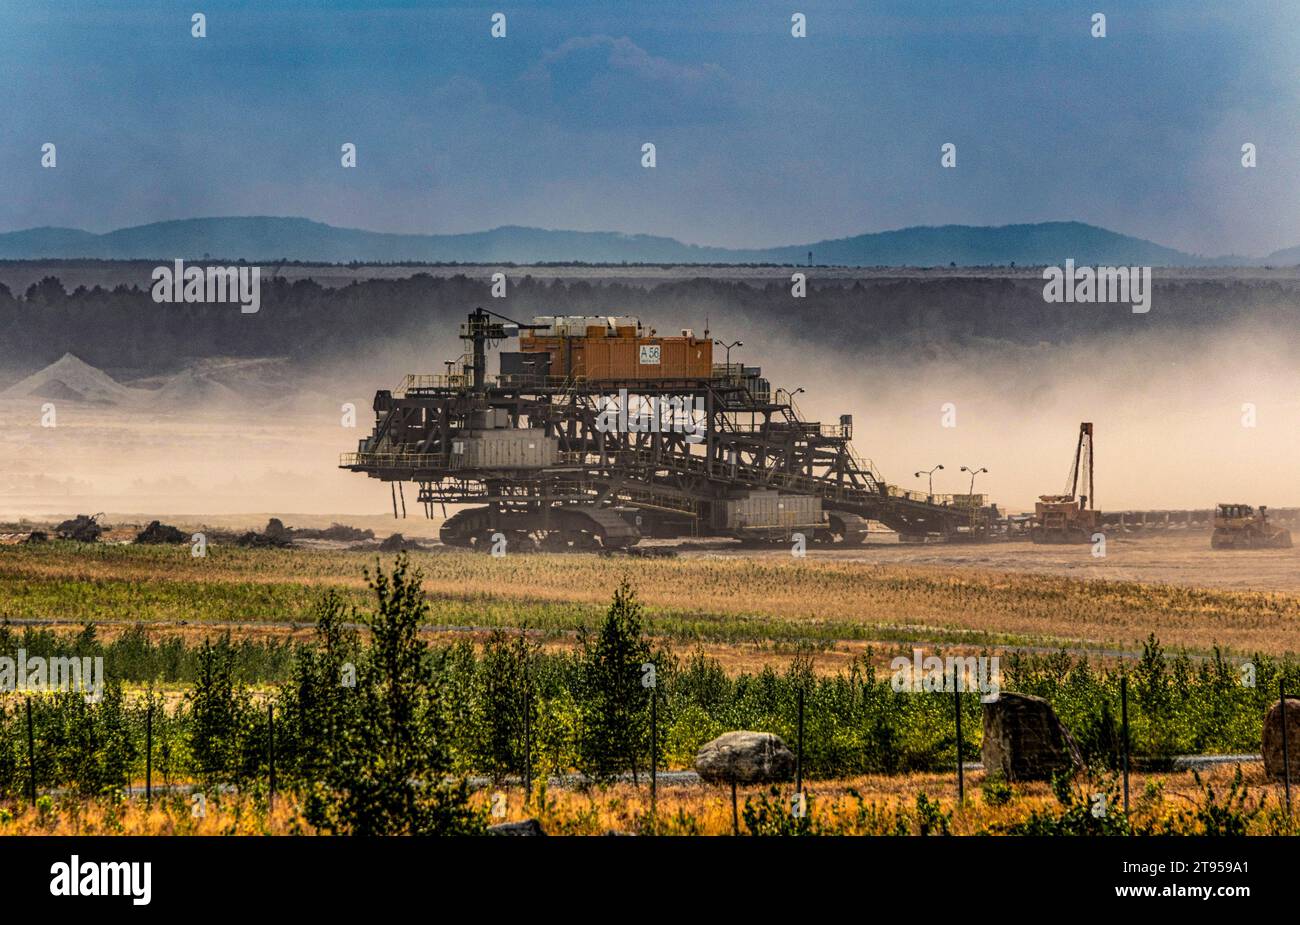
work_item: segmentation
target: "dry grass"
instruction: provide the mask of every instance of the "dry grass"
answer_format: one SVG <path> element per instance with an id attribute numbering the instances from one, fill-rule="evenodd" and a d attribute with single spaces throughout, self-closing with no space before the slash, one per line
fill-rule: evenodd
<path id="1" fill-rule="evenodd" d="M 617 580 L 627 575 L 651 613 L 653 631 L 687 644 L 702 640 L 742 646 L 735 658 L 745 666 L 763 661 L 770 647 L 812 642 L 901 643 L 912 641 L 971 645 L 1074 646 L 1092 649 L 1135 649 L 1153 631 L 1168 648 L 1205 652 L 1218 645 L 1238 655 L 1261 652 L 1279 655 L 1300 651 L 1300 595 L 991 571 L 957 566 L 889 565 L 843 560 L 695 556 L 673 559 L 613 560 L 591 555 L 514 555 L 498 559 L 468 552 L 437 552 L 412 555 L 424 574 L 435 624 L 472 627 L 529 625 L 561 634 L 599 617 Z M 46 547 L 6 547 L 0 551 L 0 616 L 69 620 L 260 623 L 307 620 L 320 588 L 331 585 L 363 600 L 362 568 L 375 562 L 372 554 L 336 551 L 211 549 L 208 559 L 191 558 L 187 548 L 90 547 L 53 543 Z"/>
<path id="2" fill-rule="evenodd" d="M 832 781 L 806 782 L 811 821 L 830 831 L 853 835 L 920 834 L 916 806 L 918 793 L 937 802 L 940 813 L 949 814 L 951 834 L 966 835 L 994 831 L 1025 821 L 1033 811 L 1060 813 L 1060 805 L 1047 783 L 1015 784 L 1013 798 L 1006 806 L 989 804 L 982 791 L 984 772 L 966 774 L 964 804 L 958 807 L 957 783 L 954 774 L 915 773 L 894 775 L 872 775 Z M 548 832 L 589 835 L 642 829 L 649 810 L 648 787 L 624 784 L 587 793 L 568 791 L 546 793 L 542 805 L 522 806 L 522 793 L 508 793 L 507 806 L 510 820 L 535 814 Z M 726 835 L 733 834 L 733 815 L 729 789 L 704 786 L 660 788 L 657 804 L 660 833 Z M 1166 774 L 1133 774 L 1130 783 L 1134 819 L 1173 819 L 1197 806 L 1203 795 L 1191 772 Z M 1282 806 L 1281 787 L 1265 779 L 1261 765 L 1246 765 L 1244 777 L 1252 803 L 1265 794 L 1268 808 Z M 1221 797 L 1228 788 L 1235 768 L 1220 767 L 1201 774 L 1201 782 L 1212 784 Z M 759 799 L 772 788 L 742 787 L 738 792 L 741 834 L 746 834 L 743 812 L 747 798 Z M 786 783 L 773 803 L 786 808 L 794 787 Z M 1261 818 L 1258 830 L 1262 833 L 1267 821 Z M 693 821 L 690 829 L 683 828 L 684 819 Z"/>
<path id="3" fill-rule="evenodd" d="M 919 792 L 937 802 L 939 812 L 950 816 L 950 832 L 958 835 L 994 831 L 1026 820 L 1033 811 L 1059 812 L 1060 806 L 1046 784 L 1018 784 L 1008 805 L 991 805 L 982 793 L 983 772 L 967 774 L 965 803 L 958 808 L 955 778 L 950 774 L 911 774 L 806 782 L 811 819 L 823 828 L 846 834 L 919 834 L 920 820 L 916 805 Z M 59 799 L 41 811 L 26 805 L 0 810 L 0 835 L 187 835 L 318 834 L 303 819 L 301 806 L 290 793 L 278 795 L 274 810 L 268 813 L 264 801 L 232 795 L 207 799 L 205 816 L 193 816 L 189 795 L 175 794 L 156 798 L 150 807 L 139 796 L 120 801 Z M 598 835 L 612 831 L 649 832 L 649 787 L 643 782 L 581 791 L 538 788 L 530 805 L 525 806 L 519 789 L 506 791 L 506 816 L 492 822 L 537 818 L 549 834 Z M 656 830 L 662 834 L 731 835 L 734 828 L 730 792 L 722 787 L 696 786 L 662 786 L 658 793 Z M 1204 797 L 1191 773 L 1133 774 L 1131 785 L 1134 820 L 1185 820 Z M 1265 808 L 1281 807 L 1281 787 L 1266 780 L 1258 764 L 1243 768 L 1252 804 L 1265 796 Z M 1222 796 L 1228 788 L 1234 769 L 1222 767 L 1200 775 Z M 769 789 L 742 786 L 737 797 L 742 812 L 747 798 L 759 799 Z M 480 790 L 472 799 L 486 813 L 491 794 Z M 792 788 L 786 783 L 776 804 L 784 807 Z M 1261 834 L 1270 824 L 1266 813 L 1254 822 Z"/>

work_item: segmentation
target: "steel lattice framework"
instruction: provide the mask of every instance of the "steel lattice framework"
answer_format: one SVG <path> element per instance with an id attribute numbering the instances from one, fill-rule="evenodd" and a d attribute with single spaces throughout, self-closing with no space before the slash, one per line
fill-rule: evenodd
<path id="1" fill-rule="evenodd" d="M 408 376 L 400 388 L 375 394 L 375 428 L 361 451 L 344 455 L 341 466 L 385 481 L 418 484 L 417 501 L 429 516 L 447 505 L 479 505 L 452 517 L 443 530 L 444 541 L 467 544 L 489 531 L 569 537 L 585 531 L 605 545 L 629 545 L 644 535 L 699 535 L 711 533 L 711 507 L 741 491 L 777 491 L 783 495 L 819 497 L 827 519 L 815 539 L 861 542 L 868 521 L 879 521 L 907 539 L 981 537 L 992 525 L 991 510 L 895 489 L 853 451 L 851 420 L 829 425 L 803 420 L 792 401 L 773 401 L 730 372 L 707 379 L 590 381 L 486 376 L 486 349 L 507 335 L 507 328 L 481 309 L 470 315 L 461 335 L 472 343 L 459 375 Z M 490 414 L 511 429 L 526 428 L 557 443 L 559 453 L 545 467 L 465 468 L 457 464 L 454 445 Z M 688 400 L 697 411 L 695 443 L 680 429 L 652 426 L 644 431 L 599 425 L 614 395 L 650 401 Z"/>

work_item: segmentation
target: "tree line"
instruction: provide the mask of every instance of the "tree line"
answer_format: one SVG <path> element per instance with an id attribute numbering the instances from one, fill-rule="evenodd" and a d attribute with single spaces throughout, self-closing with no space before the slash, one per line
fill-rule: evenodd
<path id="1" fill-rule="evenodd" d="M 751 282 L 704 278 L 684 279 L 648 286 L 614 280 L 550 280 L 510 275 L 506 300 L 489 300 L 489 273 L 435 277 L 419 271 L 404 279 L 371 279 L 331 288 L 310 279 L 263 278 L 260 311 L 243 315 L 232 305 L 154 303 L 145 278 L 138 285 L 66 289 L 56 276 L 48 276 L 17 294 L 0 283 L 0 364 L 50 363 L 67 351 L 96 366 L 155 373 L 170 372 L 183 358 L 217 356 L 286 356 L 305 365 L 332 363 L 395 340 L 417 342 L 453 333 L 466 312 L 481 303 L 525 322 L 536 314 L 635 314 L 664 334 L 688 326 L 701 333 L 708 322 L 718 335 L 771 334 L 774 343 L 846 346 L 866 353 L 999 342 L 1022 344 L 1063 343 L 1133 330 L 1129 305 L 1080 306 L 1044 303 L 1041 280 L 1033 277 L 885 277 L 818 281 L 815 268 L 808 270 L 807 296 L 793 299 L 790 280 Z M 1154 311 L 1142 317 L 1143 328 L 1200 331 L 1242 320 L 1293 323 L 1298 292 L 1293 280 L 1157 279 Z"/>

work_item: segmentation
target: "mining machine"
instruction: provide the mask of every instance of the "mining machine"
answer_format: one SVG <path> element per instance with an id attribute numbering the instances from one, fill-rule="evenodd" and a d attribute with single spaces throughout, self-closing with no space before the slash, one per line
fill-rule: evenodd
<path id="1" fill-rule="evenodd" d="M 1100 524 L 1100 512 L 1095 509 L 1094 478 L 1094 444 L 1093 423 L 1085 422 L 1080 424 L 1074 457 L 1064 493 L 1057 495 L 1041 495 L 1035 506 L 1034 518 L 1030 528 L 1030 539 L 1036 543 L 1090 543 Z M 1087 494 L 1079 494 L 1081 486 Z"/>
<path id="2" fill-rule="evenodd" d="M 441 540 L 451 546 L 489 548 L 503 541 L 509 551 L 628 548 L 644 537 L 730 537 L 757 543 L 787 543 L 798 533 L 809 543 L 861 544 L 876 521 L 910 541 L 983 537 L 993 529 L 994 510 L 904 491 L 890 484 L 852 448 L 853 417 L 843 414 L 835 424 L 804 420 L 786 389 L 774 393 L 759 367 L 714 362 L 713 340 L 687 329 L 666 337 L 629 316 L 540 316 L 523 323 L 477 307 L 459 328 L 466 352 L 441 375 L 407 375 L 397 388 L 376 392 L 374 430 L 339 461 L 343 468 L 391 483 L 394 515 L 406 512 L 406 484 L 415 485 L 415 501 L 430 518 L 442 513 Z M 498 352 L 498 374 L 488 373 L 489 351 Z"/>

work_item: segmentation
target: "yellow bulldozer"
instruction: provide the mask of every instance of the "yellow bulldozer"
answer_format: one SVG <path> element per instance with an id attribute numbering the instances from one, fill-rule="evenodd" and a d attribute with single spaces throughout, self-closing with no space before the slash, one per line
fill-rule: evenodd
<path id="1" fill-rule="evenodd" d="M 1214 528 L 1210 543 L 1213 549 L 1233 549 L 1292 548 L 1291 531 L 1269 523 L 1266 506 L 1260 506 L 1257 512 L 1251 505 L 1231 503 L 1219 503 L 1214 518 Z"/>

